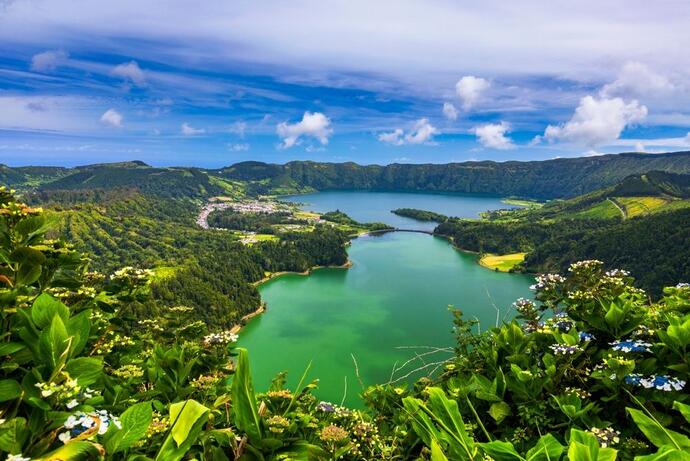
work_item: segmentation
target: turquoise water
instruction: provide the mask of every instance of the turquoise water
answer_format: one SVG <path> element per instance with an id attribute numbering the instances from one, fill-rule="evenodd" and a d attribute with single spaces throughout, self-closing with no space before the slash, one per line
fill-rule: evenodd
<path id="1" fill-rule="evenodd" d="M 398 228 L 432 230 L 437 223 L 421 222 L 412 219 L 394 215 L 391 210 L 399 208 L 415 208 L 440 213 L 451 217 L 478 218 L 480 212 L 501 208 L 515 208 L 501 202 L 501 198 L 480 196 L 421 193 L 387 192 L 330 191 L 311 194 L 286 196 L 282 200 L 301 203 L 305 209 L 321 212 L 340 210 L 359 222 L 383 222 Z"/>
<path id="2" fill-rule="evenodd" d="M 289 384 L 295 386 L 306 367 L 311 362 L 309 378 L 321 378 L 316 395 L 322 399 L 354 406 L 362 405 L 358 397 L 361 387 L 355 372 L 354 359 L 358 365 L 360 378 L 364 385 L 389 382 L 394 364 L 400 365 L 418 353 L 428 352 L 430 347 L 447 347 L 453 345 L 451 305 L 462 309 L 467 317 L 478 318 L 483 328 L 494 326 L 499 308 L 500 316 L 511 315 L 510 305 L 517 297 L 530 295 L 528 287 L 532 280 L 529 276 L 493 272 L 478 265 L 475 256 L 457 251 L 444 239 L 423 234 L 389 233 L 381 236 L 367 236 L 354 239 L 348 251 L 353 265 L 350 269 L 318 269 L 308 276 L 288 274 L 269 281 L 259 288 L 268 308 L 266 313 L 251 320 L 240 334 L 240 346 L 248 348 L 257 389 L 265 390 L 277 372 L 289 371 Z M 393 375 L 395 380 L 423 363 L 416 361 Z M 449 354 L 440 352 L 425 357 L 426 363 L 444 360 Z M 429 366 L 425 371 L 431 371 L 436 366 Z"/>

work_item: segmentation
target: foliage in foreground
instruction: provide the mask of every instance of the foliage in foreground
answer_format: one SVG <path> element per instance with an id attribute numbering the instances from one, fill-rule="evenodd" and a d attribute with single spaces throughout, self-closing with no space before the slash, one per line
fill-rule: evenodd
<path id="1" fill-rule="evenodd" d="M 133 319 L 119 314 L 130 304 L 147 302 L 149 273 L 127 268 L 107 277 L 86 272 L 86 261 L 66 243 L 43 237 L 52 224 L 41 212 L 18 203 L 11 194 L 0 190 L 0 357 L 0 459 L 29 460 L 125 459 L 130 460 L 336 460 L 434 460 L 628 460 L 690 460 L 690 409 L 685 385 L 690 375 L 690 287 L 684 284 L 668 289 L 659 303 L 651 304 L 624 271 L 604 271 L 600 262 L 588 261 L 573 265 L 567 277 L 548 275 L 538 279 L 536 301 L 516 301 L 519 319 L 481 334 L 474 333 L 474 324 L 456 316 L 457 354 L 439 378 L 419 380 L 412 388 L 377 386 L 364 392 L 369 411 L 355 411 L 317 400 L 311 393 L 316 384 L 301 382 L 294 391 L 285 388 L 285 376 L 277 376 L 267 393 L 256 394 L 250 375 L 247 353 L 234 347 L 237 336 L 231 331 L 212 331 L 186 307 L 174 307 L 151 319 Z"/>

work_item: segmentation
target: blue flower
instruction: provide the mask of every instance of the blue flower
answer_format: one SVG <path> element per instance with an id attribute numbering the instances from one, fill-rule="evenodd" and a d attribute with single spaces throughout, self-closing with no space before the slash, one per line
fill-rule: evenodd
<path id="1" fill-rule="evenodd" d="M 638 340 L 620 340 L 609 343 L 615 351 L 628 352 L 646 352 L 650 353 L 651 351 L 652 344 Z"/>
<path id="2" fill-rule="evenodd" d="M 673 391 L 681 391 L 685 386 L 686 382 L 682 380 L 665 375 L 654 375 L 647 377 L 645 377 L 639 374 L 632 374 L 625 377 L 625 382 L 628 384 L 645 388 L 652 389 L 652 388 L 668 392 Z"/>
<path id="3" fill-rule="evenodd" d="M 591 334 L 586 332 L 579 332 L 579 341 L 582 342 L 587 342 L 591 341 L 595 339 L 594 335 Z"/>

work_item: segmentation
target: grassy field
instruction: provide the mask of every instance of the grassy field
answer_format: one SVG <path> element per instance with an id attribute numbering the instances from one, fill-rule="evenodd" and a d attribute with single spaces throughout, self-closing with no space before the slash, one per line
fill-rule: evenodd
<path id="1" fill-rule="evenodd" d="M 514 253 L 512 254 L 500 255 L 486 254 L 481 257 L 479 263 L 483 266 L 490 269 L 506 272 L 513 268 L 516 265 L 520 263 L 524 260 L 526 253 Z"/>
<path id="2" fill-rule="evenodd" d="M 621 205 L 625 207 L 626 211 L 628 217 L 632 217 L 653 212 L 665 206 L 669 203 L 669 200 L 661 197 L 654 197 L 651 196 L 647 197 L 621 197 L 616 199 Z"/>
<path id="3" fill-rule="evenodd" d="M 607 219 L 621 217 L 621 212 L 615 205 L 615 204 L 608 200 L 604 200 L 586 209 L 573 214 L 573 217 L 587 219 Z"/>

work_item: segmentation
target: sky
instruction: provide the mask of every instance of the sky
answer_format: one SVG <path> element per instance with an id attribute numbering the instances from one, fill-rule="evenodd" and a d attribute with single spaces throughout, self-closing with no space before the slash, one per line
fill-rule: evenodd
<path id="1" fill-rule="evenodd" d="M 653 153 L 690 149 L 690 5 L 686 0 L 470 1 L 250 0 L 207 0 L 200 2 L 173 0 L 0 0 L 0 163 L 11 165 L 73 165 L 138 159 L 157 166 L 182 165 L 216 168 L 248 159 L 279 163 L 297 159 L 368 164 L 407 163 L 438 163 L 484 160 L 536 160 L 634 151 Z"/>

